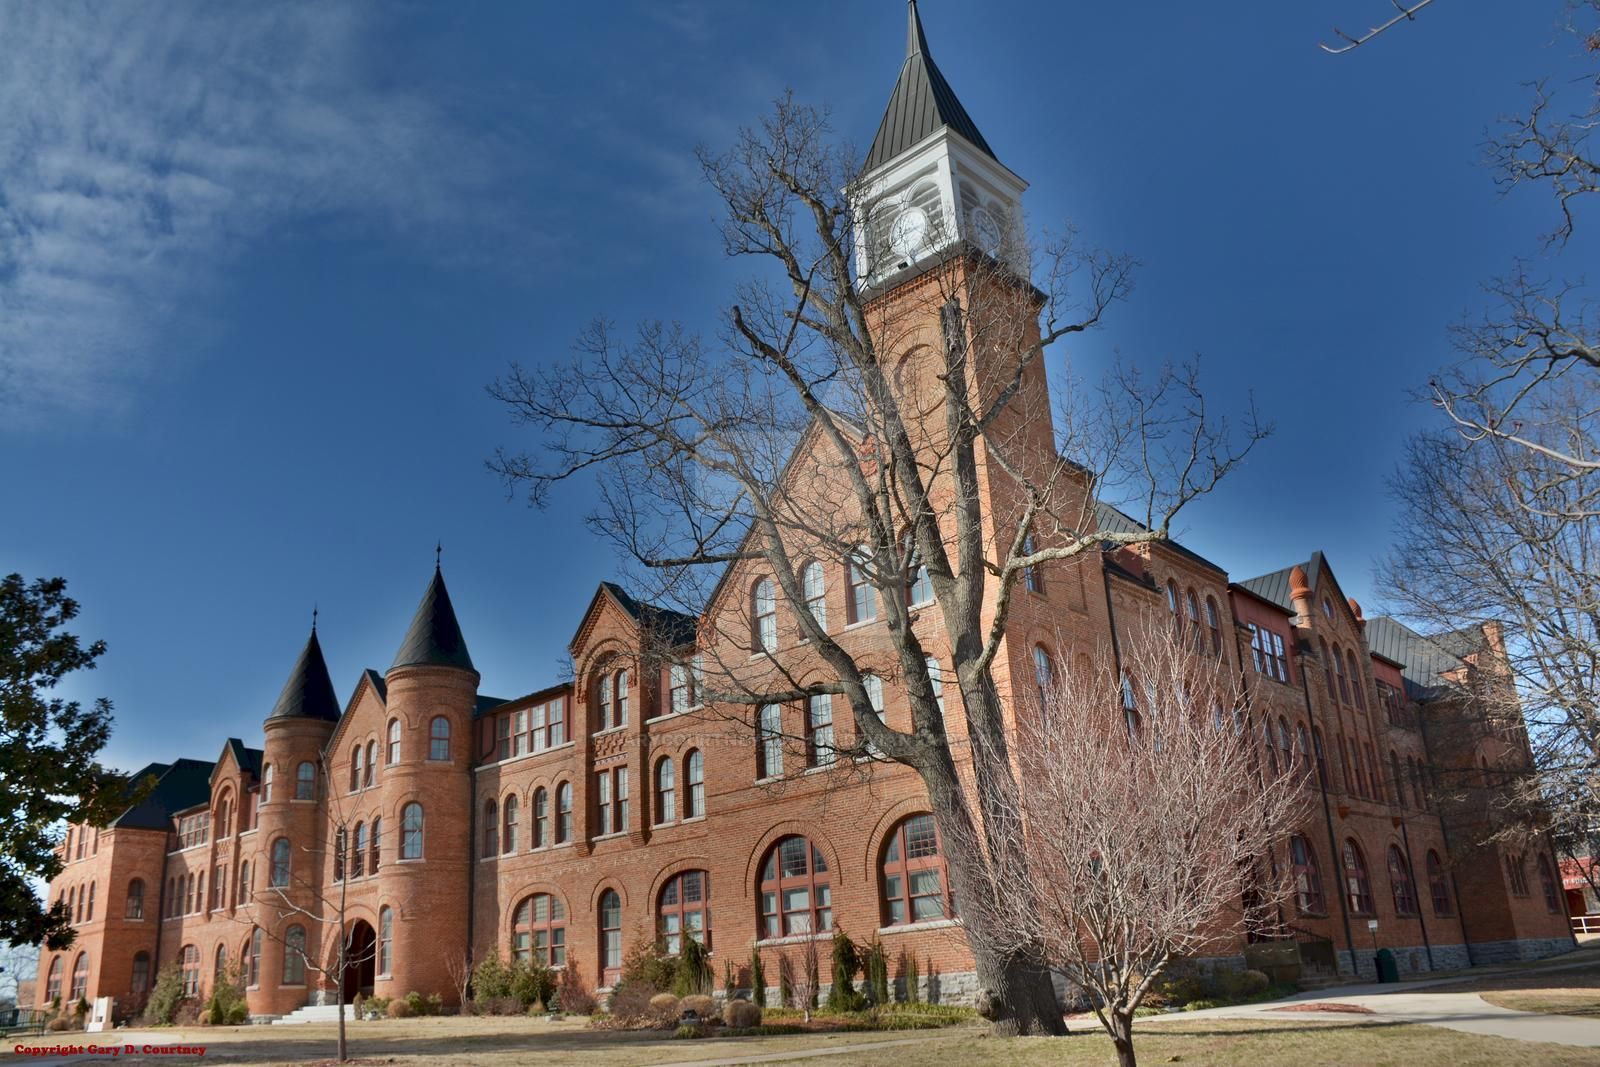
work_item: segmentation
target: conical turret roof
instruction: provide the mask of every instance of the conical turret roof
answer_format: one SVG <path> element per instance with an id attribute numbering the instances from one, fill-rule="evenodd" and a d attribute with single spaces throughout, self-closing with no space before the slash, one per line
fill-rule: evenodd
<path id="1" fill-rule="evenodd" d="M 908 0 L 907 54 L 864 166 L 864 171 L 871 171 L 894 159 L 939 129 L 948 126 L 982 152 L 995 159 L 994 153 L 930 56 L 915 0 Z"/>
<path id="2" fill-rule="evenodd" d="M 274 707 L 268 717 L 268 721 L 291 718 L 307 718 L 336 723 L 342 715 L 314 624 L 309 639 L 302 650 Z"/>
<path id="3" fill-rule="evenodd" d="M 390 670 L 408 666 L 447 666 L 471 671 L 475 670 L 451 602 L 440 568 L 436 566 L 435 574 L 415 614 Z"/>

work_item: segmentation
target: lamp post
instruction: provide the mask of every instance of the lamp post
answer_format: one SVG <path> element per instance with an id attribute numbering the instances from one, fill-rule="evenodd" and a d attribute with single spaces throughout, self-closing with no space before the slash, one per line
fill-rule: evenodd
<path id="1" fill-rule="evenodd" d="M 1373 947 L 1373 952 L 1374 976 L 1381 979 L 1378 968 L 1378 961 L 1377 957 L 1378 951 L 1377 935 L 1378 923 L 1378 919 L 1369 919 L 1367 923 L 1368 930 L 1372 937 Z"/>

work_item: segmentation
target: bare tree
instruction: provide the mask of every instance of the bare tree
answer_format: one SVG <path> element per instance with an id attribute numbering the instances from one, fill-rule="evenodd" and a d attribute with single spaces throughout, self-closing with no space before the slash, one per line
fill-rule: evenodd
<path id="1" fill-rule="evenodd" d="M 855 237 L 872 231 L 879 206 L 821 113 L 784 98 L 758 130 L 746 130 L 726 155 L 700 154 L 704 175 L 727 209 L 723 232 L 727 254 L 749 258 L 767 273 L 740 287 L 714 343 L 678 325 L 646 324 L 630 339 L 599 323 L 581 337 L 577 360 L 541 371 L 516 367 L 490 388 L 517 422 L 541 432 L 534 452 L 502 451 L 490 465 L 541 506 L 555 486 L 581 473 L 598 476 L 601 502 L 588 520 L 638 566 L 634 577 L 648 599 L 699 617 L 700 684 L 707 706 L 749 731 L 763 731 L 760 708 L 824 697 L 850 714 L 836 739 L 854 755 L 912 766 L 923 779 L 941 832 L 987 845 L 948 858 L 953 890 L 967 903 L 968 930 L 986 923 L 984 863 L 1013 847 L 1014 782 L 1006 698 L 996 680 L 1013 592 L 1025 573 L 1098 556 L 1110 544 L 1163 539 L 1179 510 L 1214 487 L 1268 430 L 1247 416 L 1242 442 L 1207 407 L 1192 366 L 1143 375 L 1122 367 L 1098 387 L 1068 382 L 1053 434 L 1042 366 L 1046 346 L 1093 327 L 1131 287 L 1130 260 L 1081 248 L 1071 233 L 1047 243 L 1027 278 L 1030 257 L 1019 229 L 998 260 L 957 241 L 931 257 L 916 283 L 880 300 L 855 273 Z M 993 952 L 996 938 L 973 939 L 977 970 L 1015 1030 L 1062 1030 L 1049 980 L 1028 951 Z M 807 564 L 849 575 L 891 642 L 887 659 L 873 660 L 822 608 Z M 1142 530 L 1109 534 L 1096 528 L 1094 494 L 1114 493 L 1145 520 Z M 888 679 L 903 688 L 913 712 L 910 730 L 890 728 L 879 715 L 873 688 Z M 959 726 L 946 731 L 944 704 L 965 710 Z M 929 672 L 930 651 L 949 657 L 954 669 Z M 759 574 L 772 584 L 749 593 L 743 583 Z"/>
<path id="2" fill-rule="evenodd" d="M 1002 939 L 1003 950 L 1038 953 L 1038 963 L 1060 973 L 1084 992 L 1125 1067 L 1136 1063 L 1131 1020 L 1154 983 L 1178 958 L 1231 952 L 1246 931 L 1271 927 L 1292 890 L 1288 864 L 1276 861 L 1273 853 L 1310 814 L 1310 760 L 1281 768 L 1258 759 L 1250 708 L 1224 662 L 1200 654 L 1165 621 L 1147 617 L 1120 639 L 1118 651 L 1103 647 L 1090 669 L 1066 674 L 1043 691 L 1039 715 L 1023 719 L 1016 751 L 1021 774 L 1028 784 L 1010 824 L 1019 835 L 1016 851 L 1026 856 L 1028 870 L 1012 874 L 993 864 L 998 881 L 986 894 L 1000 914 L 976 936 Z M 958 847 L 987 847 L 984 841 L 961 841 Z"/>
<path id="3" fill-rule="evenodd" d="M 1330 54 L 1338 55 L 1350 52 L 1404 21 L 1414 20 L 1417 12 L 1430 4 L 1433 0 L 1418 0 L 1408 5 L 1402 3 L 1398 0 L 1389 0 L 1393 7 L 1398 13 L 1382 23 L 1372 27 L 1359 37 L 1347 33 L 1335 27 L 1334 34 L 1345 43 L 1338 45 L 1319 44 L 1320 49 Z"/>

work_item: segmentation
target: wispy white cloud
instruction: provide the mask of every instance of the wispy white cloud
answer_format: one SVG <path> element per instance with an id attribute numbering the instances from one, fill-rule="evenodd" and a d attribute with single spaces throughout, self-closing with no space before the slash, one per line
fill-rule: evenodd
<path id="1" fill-rule="evenodd" d="M 515 151 L 459 121 L 443 103 L 404 83 L 404 71 L 383 70 L 371 49 L 376 9 L 348 5 L 94 4 L 14 0 L 0 5 L 0 373 L 0 426 L 100 413 L 124 406 L 140 381 L 161 370 L 161 338 L 194 310 L 244 248 L 302 220 L 356 228 L 448 260 L 481 253 L 517 228 L 506 198 L 489 195 L 509 181 Z"/>

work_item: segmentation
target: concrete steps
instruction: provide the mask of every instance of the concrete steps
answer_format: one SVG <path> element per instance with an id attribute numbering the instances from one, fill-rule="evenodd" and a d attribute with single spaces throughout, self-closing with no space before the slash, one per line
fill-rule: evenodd
<path id="1" fill-rule="evenodd" d="M 273 1020 L 272 1025 L 290 1025 L 316 1023 L 333 1023 L 338 1021 L 340 1012 L 338 1005 L 304 1006 L 287 1015 Z M 352 1022 L 356 1019 L 354 1006 L 346 1004 L 343 1009 L 346 1022 Z"/>

